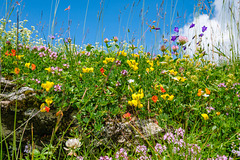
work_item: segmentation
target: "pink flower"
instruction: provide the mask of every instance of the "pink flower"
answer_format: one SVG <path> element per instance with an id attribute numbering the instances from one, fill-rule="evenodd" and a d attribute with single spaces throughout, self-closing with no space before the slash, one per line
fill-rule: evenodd
<path id="1" fill-rule="evenodd" d="M 173 45 L 172 48 L 172 49 L 175 53 L 179 48 L 178 46 Z"/>
<path id="2" fill-rule="evenodd" d="M 188 42 L 188 38 L 183 36 L 179 36 L 178 41 L 179 41 L 181 45 L 183 45 Z"/>
<path id="3" fill-rule="evenodd" d="M 54 86 L 55 89 L 53 90 L 57 91 L 61 91 L 61 88 L 62 86 L 58 84 Z"/>

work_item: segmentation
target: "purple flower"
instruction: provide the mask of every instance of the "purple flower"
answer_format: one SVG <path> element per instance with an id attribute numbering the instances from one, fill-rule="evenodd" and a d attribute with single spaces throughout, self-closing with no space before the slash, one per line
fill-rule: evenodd
<path id="1" fill-rule="evenodd" d="M 205 32 L 207 29 L 207 27 L 205 26 L 202 27 L 202 32 Z"/>
<path id="2" fill-rule="evenodd" d="M 186 50 L 186 46 L 183 46 L 183 50 Z"/>
<path id="3" fill-rule="evenodd" d="M 184 137 L 185 130 L 180 127 L 181 128 L 176 129 L 175 132 L 175 133 L 177 136 L 178 138 L 179 134 L 183 139 Z"/>
<path id="4" fill-rule="evenodd" d="M 122 70 L 121 73 L 124 77 L 125 76 L 129 73 L 125 70 Z"/>
<path id="5" fill-rule="evenodd" d="M 189 28 L 193 28 L 195 25 L 196 24 L 192 23 Z"/>
<path id="6" fill-rule="evenodd" d="M 141 146 L 142 145 L 138 145 L 136 148 L 136 152 L 139 153 L 144 153 L 142 154 L 146 155 L 147 149 L 147 147 L 143 145 Z"/>
<path id="7" fill-rule="evenodd" d="M 155 147 L 155 149 L 160 155 L 165 149 L 166 151 L 166 146 L 164 145 L 163 147 L 161 144 L 157 143 Z"/>
<path id="8" fill-rule="evenodd" d="M 41 57 L 45 57 L 47 55 L 43 52 L 40 52 L 39 55 Z"/>
<path id="9" fill-rule="evenodd" d="M 177 26 L 176 28 L 175 26 L 174 31 L 178 33 L 179 32 L 179 28 Z"/>
<path id="10" fill-rule="evenodd" d="M 121 61 L 120 60 L 116 60 L 116 62 L 115 62 L 117 66 L 120 66 L 121 65 Z"/>
<path id="11" fill-rule="evenodd" d="M 105 157 L 100 157 L 99 160 L 112 160 L 111 156 L 110 158 L 107 156 L 103 156 Z"/>
<path id="12" fill-rule="evenodd" d="M 160 28 L 155 28 L 155 30 L 160 30 Z"/>
<path id="13" fill-rule="evenodd" d="M 226 83 L 221 83 L 217 86 L 220 87 L 226 87 L 224 88 L 228 87 L 224 84 Z"/>
<path id="14" fill-rule="evenodd" d="M 56 37 L 53 35 L 49 35 L 50 40 L 51 39 L 55 39 Z"/>
<path id="15" fill-rule="evenodd" d="M 172 36 L 171 39 L 171 41 L 175 41 L 176 40 L 178 36 Z"/>
<path id="16" fill-rule="evenodd" d="M 170 132 L 166 133 L 163 137 L 164 140 L 167 140 L 168 143 L 171 144 L 169 143 L 174 142 L 175 138 L 173 134 Z"/>
<path id="17" fill-rule="evenodd" d="M 117 87 L 121 85 L 119 81 L 117 81 L 116 86 Z"/>
<path id="18" fill-rule="evenodd" d="M 69 64 L 63 64 L 64 67 L 69 68 Z"/>
<path id="19" fill-rule="evenodd" d="M 54 90 L 57 91 L 61 91 L 61 88 L 62 86 L 58 84 L 54 86 Z"/>
<path id="20" fill-rule="evenodd" d="M 205 35 L 202 33 L 198 35 L 200 36 L 198 37 L 203 37 Z"/>
<path id="21" fill-rule="evenodd" d="M 115 158 L 118 160 L 120 159 L 123 160 L 128 160 L 127 152 L 126 152 L 124 148 L 121 148 L 116 154 Z"/>

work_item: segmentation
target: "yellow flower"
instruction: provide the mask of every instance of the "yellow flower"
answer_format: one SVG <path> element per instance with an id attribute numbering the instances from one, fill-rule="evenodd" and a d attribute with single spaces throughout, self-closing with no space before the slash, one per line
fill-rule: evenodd
<path id="1" fill-rule="evenodd" d="M 149 70 L 154 71 L 154 68 L 152 67 L 149 68 L 151 69 Z"/>
<path id="2" fill-rule="evenodd" d="M 144 97 L 143 89 L 141 89 L 139 90 L 140 98 L 142 98 Z"/>
<path id="3" fill-rule="evenodd" d="M 51 72 L 51 68 L 49 67 L 50 68 L 45 68 L 45 70 L 46 70 L 50 73 Z"/>
<path id="4" fill-rule="evenodd" d="M 48 97 L 47 97 L 45 101 L 47 104 L 49 108 L 51 106 L 49 105 L 53 102 L 52 98 Z"/>
<path id="5" fill-rule="evenodd" d="M 40 111 L 42 112 L 46 112 L 45 107 L 45 103 L 41 103 L 43 104 L 40 106 Z"/>
<path id="6" fill-rule="evenodd" d="M 13 64 L 17 64 L 17 61 L 13 61 Z"/>
<path id="7" fill-rule="evenodd" d="M 121 51 L 121 53 L 123 56 L 127 56 L 127 53 L 123 51 Z"/>
<path id="8" fill-rule="evenodd" d="M 25 63 L 25 67 L 29 68 L 30 67 L 30 63 Z"/>
<path id="9" fill-rule="evenodd" d="M 216 112 L 216 115 L 219 116 L 220 114 L 220 112 Z"/>
<path id="10" fill-rule="evenodd" d="M 139 103 L 138 104 L 138 108 L 142 108 L 143 106 L 143 104 Z"/>
<path id="11" fill-rule="evenodd" d="M 41 87 L 42 86 L 45 90 L 46 89 L 47 92 L 53 87 L 54 83 L 55 82 L 51 82 L 47 81 L 46 83 L 42 83 Z"/>
<path id="12" fill-rule="evenodd" d="M 169 94 L 165 94 L 160 96 L 165 100 L 166 100 L 166 97 L 170 95 Z"/>
<path id="13" fill-rule="evenodd" d="M 105 64 L 109 63 L 105 60 L 102 62 Z"/>
<path id="14" fill-rule="evenodd" d="M 149 74 L 149 68 L 146 68 L 146 70 Z"/>
<path id="15" fill-rule="evenodd" d="M 89 72 L 93 72 L 94 68 L 90 67 L 92 68 L 89 68 Z"/>
<path id="16" fill-rule="evenodd" d="M 136 107 L 138 106 L 138 101 L 136 100 L 132 100 L 132 104 Z"/>
<path id="17" fill-rule="evenodd" d="M 24 55 L 16 55 L 16 58 L 19 60 L 21 60 L 22 57 L 24 57 Z"/>
<path id="18" fill-rule="evenodd" d="M 89 69 L 87 68 L 82 68 L 83 73 L 88 73 L 89 71 Z"/>
<path id="19" fill-rule="evenodd" d="M 82 74 L 80 72 L 80 76 L 82 79 Z"/>
<path id="20" fill-rule="evenodd" d="M 203 120 L 208 120 L 209 118 L 207 114 L 201 114 L 201 116 L 205 119 Z"/>
<path id="21" fill-rule="evenodd" d="M 133 67 L 134 72 L 135 71 L 139 70 L 138 69 L 138 68 L 135 64 Z"/>
<path id="22" fill-rule="evenodd" d="M 168 100 L 172 101 L 174 97 L 174 95 L 170 95 L 172 96 L 169 96 Z"/>

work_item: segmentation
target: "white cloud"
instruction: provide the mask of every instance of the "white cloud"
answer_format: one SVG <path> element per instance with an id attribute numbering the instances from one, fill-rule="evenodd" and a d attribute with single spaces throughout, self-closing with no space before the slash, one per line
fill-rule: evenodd
<path id="1" fill-rule="evenodd" d="M 206 25 L 207 29 L 204 33 L 201 44 L 205 50 L 208 55 L 207 59 L 217 62 L 220 58 L 218 54 L 213 52 L 217 50 L 213 47 L 215 46 L 220 49 L 223 53 L 225 53 L 227 57 L 232 57 L 232 54 L 230 50 L 232 44 L 233 50 L 239 57 L 240 53 L 240 37 L 239 14 L 239 10 L 240 6 L 238 0 L 215 0 L 211 7 L 214 7 L 213 14 L 213 18 L 210 18 L 209 15 L 205 14 L 194 17 L 193 21 L 186 25 L 182 28 L 180 30 L 181 35 L 187 36 L 191 44 L 188 48 L 187 51 L 188 54 L 193 55 L 196 50 L 196 43 L 201 40 L 198 35 L 202 33 L 202 26 Z M 195 24 L 194 28 L 188 29 L 191 23 Z M 196 34 L 197 36 L 193 41 L 192 39 Z"/>

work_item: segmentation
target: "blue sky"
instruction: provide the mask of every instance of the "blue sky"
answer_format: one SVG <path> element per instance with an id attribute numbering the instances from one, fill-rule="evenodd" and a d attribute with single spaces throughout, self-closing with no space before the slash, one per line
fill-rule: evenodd
<path id="1" fill-rule="evenodd" d="M 143 43 L 147 45 L 149 49 L 155 45 L 161 43 L 163 33 L 168 38 L 173 32 L 174 27 L 178 27 L 180 28 L 189 23 L 193 20 L 194 9 L 198 2 L 197 0 L 167 0 L 163 3 L 158 0 L 80 0 L 19 0 L 20 5 L 17 5 L 16 9 L 14 10 L 10 19 L 14 22 L 16 22 L 16 10 L 18 9 L 20 13 L 20 20 L 28 19 L 27 27 L 35 26 L 42 38 L 47 37 L 51 32 L 49 27 L 52 23 L 54 18 L 54 11 L 56 8 L 56 3 L 59 2 L 57 9 L 55 20 L 54 34 L 61 37 L 65 38 L 70 35 L 71 38 L 75 38 L 77 44 L 83 44 L 99 42 L 101 43 L 105 37 L 110 39 L 114 36 L 118 36 L 120 40 L 126 40 L 127 42 L 131 42 L 135 45 Z M 5 14 L 6 0 L 2 0 L 0 3 L 1 7 L 0 9 L 1 19 Z M 159 32 L 152 29 L 151 33 L 146 23 L 152 25 L 152 20 L 156 20 L 155 26 L 160 28 Z M 68 30 L 68 22 L 70 22 L 70 34 Z M 70 10 L 64 11 L 68 6 L 70 6 Z M 141 10 L 143 9 L 144 16 L 142 17 Z M 16 1 L 13 0 L 13 5 L 16 5 Z M 85 29 L 84 24 L 85 18 L 86 16 Z M 171 23 L 173 27 L 169 27 Z M 86 12 L 87 6 L 88 4 L 88 9 Z M 144 23 L 142 24 L 142 18 Z"/>

